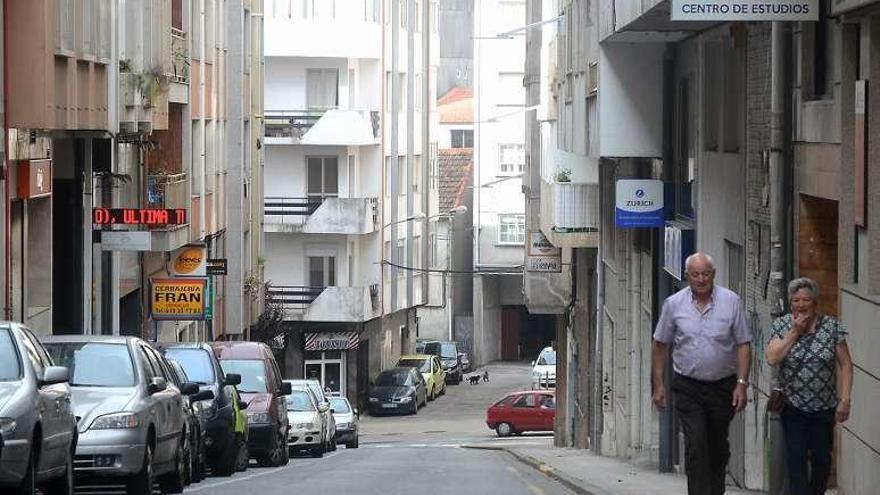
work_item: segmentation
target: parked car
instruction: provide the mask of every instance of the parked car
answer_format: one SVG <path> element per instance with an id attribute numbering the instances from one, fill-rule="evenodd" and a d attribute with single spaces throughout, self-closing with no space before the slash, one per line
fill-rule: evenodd
<path id="1" fill-rule="evenodd" d="M 539 354 L 536 360 L 532 362 L 532 389 L 541 389 L 555 388 L 556 384 L 556 352 L 552 347 L 548 346 L 543 349 Z"/>
<path id="2" fill-rule="evenodd" d="M 286 396 L 287 414 L 290 427 L 287 438 L 287 445 L 291 454 L 298 452 L 307 451 L 314 457 L 322 457 L 325 451 L 325 424 L 314 396 L 306 387 L 294 387 L 290 396 Z"/>
<path id="3" fill-rule="evenodd" d="M 286 406 L 283 396 L 291 394 L 291 388 L 289 384 L 282 382 L 280 371 L 271 350 L 267 345 L 257 342 L 215 342 L 211 345 L 225 372 L 241 375 L 241 383 L 238 387 L 238 392 L 247 404 L 248 434 L 248 450 L 251 457 L 255 458 L 261 466 L 277 467 L 288 463 L 287 434 L 288 424 Z"/>
<path id="4" fill-rule="evenodd" d="M 371 415 L 377 415 L 385 413 L 404 412 L 416 414 L 420 406 L 425 405 L 427 401 L 427 393 L 424 379 L 417 369 L 410 367 L 405 368 L 399 367 L 381 371 L 371 386 L 369 394 L 369 411 Z"/>
<path id="5" fill-rule="evenodd" d="M 330 410 L 329 400 L 319 381 L 315 379 L 296 379 L 292 380 L 285 380 L 293 386 L 307 387 L 311 391 L 314 396 L 324 423 L 324 448 L 325 452 L 336 450 L 336 442 L 335 440 L 336 426 L 335 420 Z"/>
<path id="6" fill-rule="evenodd" d="M 336 439 L 337 443 L 343 443 L 348 448 L 358 448 L 359 444 L 359 413 L 357 409 L 352 407 L 347 398 L 341 397 L 331 397 L 330 400 L 331 411 L 336 422 Z"/>
<path id="7" fill-rule="evenodd" d="M 79 438 L 76 449 L 75 466 L 76 475 L 88 478 L 106 478 L 125 481 L 127 494 L 151 495 L 154 480 L 158 481 L 163 493 L 181 493 L 185 484 L 185 417 L 181 406 L 181 391 L 175 386 L 167 363 L 155 349 L 139 338 L 77 335 L 48 337 L 43 341 L 53 360 L 70 368 L 74 412 L 78 420 Z"/>
<path id="8" fill-rule="evenodd" d="M 428 342 L 425 347 L 424 353 L 439 356 L 443 369 L 446 373 L 447 382 L 454 384 L 458 384 L 462 381 L 463 375 L 463 371 L 459 356 L 457 343 L 449 341 L 443 342 Z"/>
<path id="9" fill-rule="evenodd" d="M 200 391 L 198 384 L 190 381 L 181 365 L 172 359 L 165 358 L 169 365 L 174 384 L 181 390 L 181 406 L 185 415 L 185 425 L 184 436 L 187 440 L 184 446 L 186 463 L 187 468 L 184 476 L 187 484 L 201 481 L 204 477 L 206 468 L 206 459 L 204 443 L 205 435 L 198 409 L 198 401 L 213 398 L 213 394 L 210 390 Z"/>
<path id="10" fill-rule="evenodd" d="M 423 377 L 426 383 L 428 400 L 433 401 L 438 395 L 442 395 L 446 393 L 446 373 L 443 369 L 439 357 L 434 355 L 420 354 L 401 356 L 397 364 L 398 367 L 413 367 L 419 370 Z"/>
<path id="11" fill-rule="evenodd" d="M 415 353 L 418 354 L 424 354 L 425 347 L 428 342 L 432 342 L 433 341 L 429 339 L 425 339 L 417 338 L 415 342 Z"/>
<path id="12" fill-rule="evenodd" d="M 553 431 L 555 416 L 555 391 L 541 390 L 533 391 L 516 392 L 508 395 L 488 408 L 486 423 L 489 428 L 495 430 L 499 438 L 529 431 Z"/>
<path id="13" fill-rule="evenodd" d="M 214 475 L 231 476 L 236 470 L 236 460 L 242 450 L 246 450 L 247 432 L 246 413 L 236 414 L 240 407 L 237 403 L 235 386 L 241 384 L 241 376 L 235 373 L 225 374 L 209 343 L 175 343 L 157 345 L 161 352 L 166 356 L 178 362 L 191 380 L 199 385 L 200 393 L 211 391 L 213 398 L 193 401 L 200 414 L 205 434 L 205 451 L 208 463 Z"/>
<path id="14" fill-rule="evenodd" d="M 32 494 L 39 485 L 45 492 L 69 494 L 73 489 L 73 453 L 77 440 L 76 422 L 71 406 L 71 392 L 68 385 L 69 369 L 57 366 L 31 331 L 17 323 L 3 321 L 0 325 L 0 493 L 13 493 Z"/>

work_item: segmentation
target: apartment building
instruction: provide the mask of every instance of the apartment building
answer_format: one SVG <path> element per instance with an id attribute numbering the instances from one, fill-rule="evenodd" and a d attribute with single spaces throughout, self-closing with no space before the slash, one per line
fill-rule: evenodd
<path id="1" fill-rule="evenodd" d="M 873 2 L 818 2 L 811 19 L 753 17 L 746 22 L 728 18 L 681 19 L 671 2 L 529 2 L 529 23 L 545 23 L 528 35 L 527 85 L 531 103 L 539 105 L 535 121 L 529 124 L 529 194 L 531 203 L 540 202 L 536 222 L 552 245 L 566 249 L 558 228 L 559 196 L 547 196 L 557 185 L 548 180 L 571 151 L 588 159 L 570 169 L 585 184 L 598 184 L 597 250 L 576 248 L 572 256 L 571 317 L 559 333 L 557 444 L 591 448 L 598 453 L 655 463 L 662 472 L 684 470 L 682 438 L 672 407 L 660 413 L 651 405 L 650 350 L 652 331 L 664 299 L 687 284 L 682 260 L 697 249 L 714 256 L 717 282 L 740 294 L 754 338 L 749 404 L 731 423 L 729 477 L 740 487 L 785 493 L 780 421 L 764 411 L 775 373 L 763 359 L 771 320 L 786 311 L 785 282 L 797 276 L 811 276 L 822 285 L 821 311 L 841 318 L 847 328 L 856 371 L 851 419 L 838 427 L 835 480 L 839 493 L 867 494 L 876 486 L 877 434 L 868 409 L 877 402 L 876 359 L 868 350 L 877 345 L 869 323 L 876 309 L 872 280 L 871 165 L 864 157 L 874 133 L 871 126 L 874 18 L 864 13 Z M 663 214 L 637 226 L 619 212 L 635 182 L 655 200 L 664 202 Z"/>
<path id="2" fill-rule="evenodd" d="M 277 0 L 266 3 L 265 156 L 264 198 L 267 299 L 282 306 L 287 329 L 285 369 L 288 376 L 316 377 L 333 390 L 364 401 L 369 377 L 394 364 L 401 353 L 411 350 L 420 329 L 416 307 L 428 303 L 431 223 L 438 218 L 436 187 L 428 178 L 437 171 L 430 141 L 437 128 L 434 98 L 437 58 L 436 4 L 421 1 Z"/>
<path id="3" fill-rule="evenodd" d="M 257 272 L 260 247 L 245 249 L 252 231 L 259 237 L 259 216 L 255 222 L 247 205 L 247 176 L 258 190 L 261 177 L 252 170 L 260 155 L 256 140 L 244 137 L 252 115 L 261 115 L 260 79 L 261 1 L 165 0 L 146 2 L 101 0 L 92 2 L 48 1 L 6 3 L 7 64 L 17 69 L 8 71 L 8 169 L 13 170 L 4 207 L 11 215 L 8 250 L 5 255 L 8 318 L 24 321 L 42 333 L 126 334 L 164 340 L 240 338 L 257 314 L 242 305 L 243 282 Z M 159 320 L 151 314 L 151 282 L 175 275 L 170 262 L 175 254 L 190 246 L 202 253 L 201 271 L 194 272 L 205 284 L 200 310 L 186 319 Z M 204 257 L 225 258 L 229 268 L 227 276 L 205 276 Z M 228 143 L 234 143 L 242 156 L 237 156 Z M 174 212 L 164 218 L 158 210 Z"/>

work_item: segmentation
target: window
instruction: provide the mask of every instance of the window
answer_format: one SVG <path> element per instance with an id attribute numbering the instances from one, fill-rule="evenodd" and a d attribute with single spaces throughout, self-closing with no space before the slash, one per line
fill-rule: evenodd
<path id="1" fill-rule="evenodd" d="M 536 407 L 536 398 L 535 394 L 523 394 L 514 401 L 511 407 L 520 408 L 532 408 Z"/>
<path id="2" fill-rule="evenodd" d="M 405 239 L 397 239 L 396 253 L 397 259 L 396 264 L 398 265 L 405 266 L 406 259 L 405 258 Z M 405 270 L 398 270 L 398 277 L 403 277 Z"/>
<path id="3" fill-rule="evenodd" d="M 55 29 L 55 49 L 57 54 L 72 56 L 74 51 L 74 37 L 75 25 L 74 4 L 74 0 L 55 0 L 55 18 L 56 22 Z"/>
<path id="4" fill-rule="evenodd" d="M 307 105 L 309 109 L 321 109 L 334 108 L 338 106 L 338 69 L 307 69 Z"/>
<path id="5" fill-rule="evenodd" d="M 451 148 L 473 148 L 474 141 L 473 136 L 473 130 L 459 129 L 454 129 L 450 131 L 451 133 Z"/>
<path id="6" fill-rule="evenodd" d="M 338 197 L 338 157 L 307 157 L 307 195 L 310 201 L 319 203 L 328 197 Z"/>
<path id="7" fill-rule="evenodd" d="M 829 0 L 820 0 L 819 5 L 819 22 L 801 22 L 801 26 L 802 82 L 803 97 L 807 100 L 831 99 L 833 86 L 830 56 L 831 40 L 831 21 L 829 17 Z"/>
<path id="8" fill-rule="evenodd" d="M 524 170 L 525 158 L 524 145 L 520 144 L 499 144 L 499 164 L 500 174 L 505 175 L 522 174 Z"/>
<path id="9" fill-rule="evenodd" d="M 524 244 L 525 240 L 525 215 L 521 214 L 504 214 L 499 216 L 499 225 L 498 244 Z"/>
<path id="10" fill-rule="evenodd" d="M 308 256 L 309 272 L 309 287 L 322 288 L 336 285 L 336 269 L 335 256 Z"/>

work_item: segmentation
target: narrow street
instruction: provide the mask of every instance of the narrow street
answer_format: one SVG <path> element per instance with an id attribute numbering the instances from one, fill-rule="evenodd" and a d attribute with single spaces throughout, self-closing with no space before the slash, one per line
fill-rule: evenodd
<path id="1" fill-rule="evenodd" d="M 471 443 L 512 442 L 525 445 L 546 443 L 549 435 L 514 437 L 500 440 L 484 424 L 486 407 L 507 392 L 528 387 L 530 369 L 526 364 L 504 364 L 489 366 L 490 382 L 477 385 L 463 384 L 449 387 L 447 394 L 430 403 L 415 416 L 361 417 L 360 449 L 347 449 L 343 447 L 318 459 L 303 456 L 292 459 L 289 465 L 281 468 L 260 468 L 253 465 L 246 473 L 239 473 L 230 478 L 210 478 L 187 489 L 185 493 L 238 494 L 245 490 L 263 495 L 289 493 L 293 490 L 302 493 L 357 493 L 361 494 L 412 493 L 442 493 L 469 494 L 496 493 L 515 495 L 566 494 L 570 492 L 535 470 L 520 463 L 504 452 L 469 449 L 462 447 Z"/>

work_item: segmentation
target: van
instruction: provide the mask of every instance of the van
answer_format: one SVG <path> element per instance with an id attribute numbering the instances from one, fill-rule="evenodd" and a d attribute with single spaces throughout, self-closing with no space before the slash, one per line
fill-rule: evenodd
<path id="1" fill-rule="evenodd" d="M 242 400 L 247 404 L 246 408 L 248 423 L 248 452 L 262 467 L 276 467 L 288 464 L 287 434 L 288 424 L 286 402 L 283 397 L 291 394 L 290 384 L 283 382 L 280 370 L 270 348 L 265 344 L 257 342 L 213 342 L 211 346 L 225 374 L 235 374 L 241 376 L 241 381 L 237 388 Z"/>

